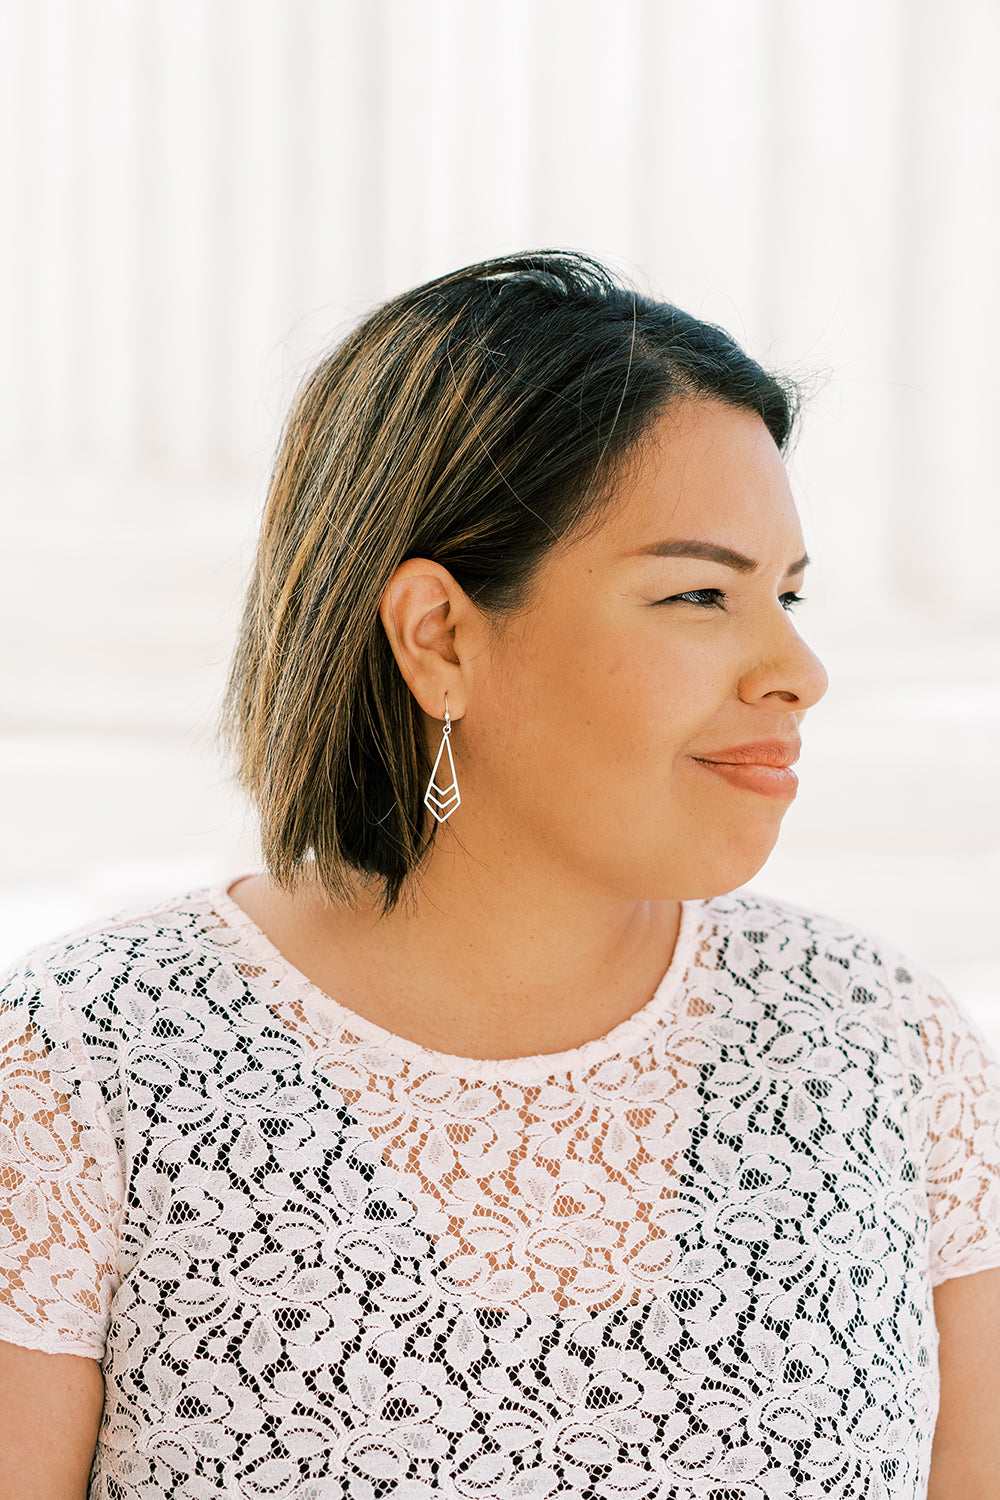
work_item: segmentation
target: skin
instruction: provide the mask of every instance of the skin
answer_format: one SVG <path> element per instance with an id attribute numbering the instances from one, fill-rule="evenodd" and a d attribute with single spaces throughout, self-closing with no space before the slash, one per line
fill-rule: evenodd
<path id="1" fill-rule="evenodd" d="M 934 1438 L 928 1500 L 1000 1500 L 1000 1268 L 948 1280 L 934 1291 L 934 1307 L 939 1336 L 940 1404 Z"/>
<path id="2" fill-rule="evenodd" d="M 85 1500 L 104 1399 L 104 1385 L 100 1366 L 96 1360 L 65 1354 L 47 1354 L 0 1342 L 0 1500 Z"/>
<path id="3" fill-rule="evenodd" d="M 789 802 L 729 785 L 698 759 L 749 741 L 796 738 L 803 714 L 825 691 L 826 673 L 794 629 L 789 598 L 802 576 L 788 570 L 805 552 L 781 457 L 759 418 L 702 400 L 667 413 L 599 526 L 549 555 L 527 610 L 496 630 L 439 563 L 412 558 L 395 570 L 380 613 L 401 672 L 424 713 L 428 747 L 436 755 L 446 693 L 462 804 L 440 831 L 412 905 L 379 920 L 374 893 L 359 883 L 354 906 L 334 909 L 309 884 L 289 895 L 259 876 L 238 881 L 230 893 L 296 968 L 354 1012 L 436 1050 L 483 1059 L 557 1052 L 604 1034 L 647 1002 L 670 962 L 682 900 L 725 892 L 750 879 L 768 857 Z M 1000 1270 L 950 1280 L 936 1292 L 942 1395 L 929 1500 L 1000 1500 Z M 84 1496 L 103 1390 L 96 1362 L 0 1346 L 0 1500 L 64 1500 Z M 637 557 L 642 547 L 678 537 L 724 546 L 757 561 L 751 572 L 688 557 Z"/>

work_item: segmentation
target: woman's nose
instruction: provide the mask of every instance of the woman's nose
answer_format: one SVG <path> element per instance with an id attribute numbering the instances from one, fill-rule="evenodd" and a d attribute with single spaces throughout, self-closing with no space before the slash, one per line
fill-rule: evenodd
<path id="1" fill-rule="evenodd" d="M 804 711 L 823 698 L 829 684 L 828 674 L 821 661 L 796 631 L 787 613 L 783 612 L 781 627 L 767 643 L 761 642 L 761 650 L 755 661 L 743 671 L 738 695 L 745 703 L 756 703 L 773 696 L 797 711 Z"/>

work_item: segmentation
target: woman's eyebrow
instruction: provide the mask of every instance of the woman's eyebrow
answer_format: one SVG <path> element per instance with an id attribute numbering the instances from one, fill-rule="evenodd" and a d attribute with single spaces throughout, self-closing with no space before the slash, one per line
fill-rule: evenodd
<path id="1" fill-rule="evenodd" d="M 653 543 L 629 555 L 634 556 L 654 555 L 667 557 L 674 556 L 695 558 L 715 562 L 741 572 L 747 573 L 755 571 L 760 565 L 757 561 L 722 545 L 702 541 L 677 539 Z M 786 576 L 792 576 L 801 573 L 809 566 L 810 558 L 805 554 L 788 568 Z"/>

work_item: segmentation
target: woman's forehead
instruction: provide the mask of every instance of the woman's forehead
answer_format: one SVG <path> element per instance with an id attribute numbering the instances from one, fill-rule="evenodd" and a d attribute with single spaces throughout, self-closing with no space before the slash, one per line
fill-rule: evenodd
<path id="1" fill-rule="evenodd" d="M 691 400 L 661 416 L 635 460 L 624 467 L 614 487 L 612 497 L 597 526 L 588 529 L 580 541 L 603 555 L 693 556 L 694 545 L 722 548 L 752 563 L 762 543 L 753 544 L 757 537 L 779 533 L 793 541 L 800 536 L 798 517 L 782 458 L 763 421 L 754 413 L 715 401 Z"/>

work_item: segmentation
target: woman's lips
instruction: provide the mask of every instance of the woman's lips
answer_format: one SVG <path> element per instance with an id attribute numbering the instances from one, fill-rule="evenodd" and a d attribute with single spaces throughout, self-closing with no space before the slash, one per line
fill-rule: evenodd
<path id="1" fill-rule="evenodd" d="M 757 764 L 734 764 L 715 762 L 695 758 L 697 763 L 737 788 L 752 791 L 769 797 L 790 800 L 796 796 L 798 779 L 794 771 L 789 768 L 779 768 Z"/>

